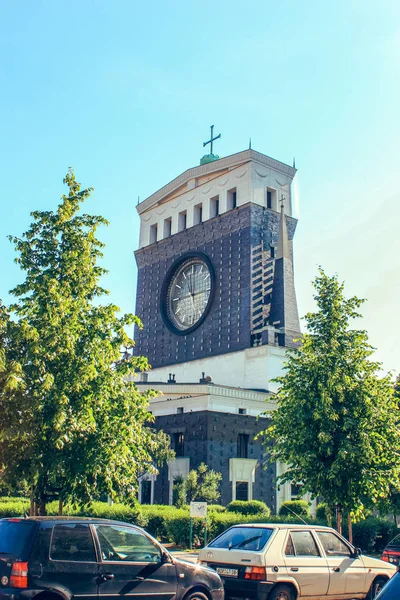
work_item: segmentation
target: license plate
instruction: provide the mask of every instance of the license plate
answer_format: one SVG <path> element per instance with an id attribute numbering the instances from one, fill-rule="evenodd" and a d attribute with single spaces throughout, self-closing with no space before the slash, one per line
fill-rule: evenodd
<path id="1" fill-rule="evenodd" d="M 220 568 L 219 566 L 216 570 L 219 575 L 226 577 L 238 577 L 238 569 L 224 568 Z"/>

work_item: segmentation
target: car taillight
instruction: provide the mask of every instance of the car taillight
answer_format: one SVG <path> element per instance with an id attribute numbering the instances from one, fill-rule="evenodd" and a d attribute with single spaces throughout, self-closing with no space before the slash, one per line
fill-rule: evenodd
<path id="1" fill-rule="evenodd" d="M 262 580 L 266 580 L 266 571 L 265 567 L 262 567 L 253 566 L 249 567 L 246 567 L 244 577 L 244 579 L 251 580 L 255 580 L 259 581 Z"/>
<path id="2" fill-rule="evenodd" d="M 384 552 L 382 555 L 381 560 L 387 562 L 389 562 L 388 553 Z"/>
<path id="3" fill-rule="evenodd" d="M 13 564 L 10 577 L 10 586 L 17 588 L 28 588 L 28 562 L 20 562 L 18 561 Z"/>

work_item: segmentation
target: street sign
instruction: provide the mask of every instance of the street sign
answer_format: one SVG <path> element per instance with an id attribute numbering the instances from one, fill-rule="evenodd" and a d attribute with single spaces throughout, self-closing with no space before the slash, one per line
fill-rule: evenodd
<path id="1" fill-rule="evenodd" d="M 196 517 L 201 517 L 205 518 L 207 515 L 207 502 L 191 502 L 190 505 L 190 516 L 191 518 Z"/>

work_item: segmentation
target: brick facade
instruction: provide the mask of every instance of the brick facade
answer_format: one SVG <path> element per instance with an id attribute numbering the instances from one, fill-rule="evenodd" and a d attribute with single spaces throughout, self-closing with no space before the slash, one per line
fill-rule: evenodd
<path id="1" fill-rule="evenodd" d="M 279 213 L 254 204 L 246 204 L 135 252 L 138 270 L 136 313 L 143 322 L 144 330 L 135 330 L 136 354 L 147 356 L 153 368 L 176 364 L 211 356 L 246 349 L 252 346 L 252 302 L 265 302 L 262 298 L 252 297 L 252 249 L 261 246 L 268 251 L 278 243 Z M 167 272 L 178 258 L 189 251 L 198 251 L 207 255 L 213 263 L 216 276 L 216 293 L 208 314 L 203 323 L 189 335 L 176 335 L 165 326 L 160 311 L 161 288 Z M 297 221 L 287 216 L 288 237 L 292 241 Z"/>
<path id="2" fill-rule="evenodd" d="M 261 443 L 254 440 L 255 435 L 267 427 L 268 419 L 258 419 L 254 416 L 205 411 L 161 416 L 157 416 L 155 425 L 157 429 L 162 429 L 174 439 L 174 434 L 180 432 L 184 433 L 184 456 L 190 457 L 190 469 L 197 468 L 202 461 L 210 468 L 222 473 L 221 492 L 220 503 L 225 505 L 232 500 L 232 485 L 229 479 L 229 459 L 237 457 L 237 449 L 238 435 L 242 433 L 249 435 L 248 458 L 253 458 L 258 460 L 253 487 L 253 497 L 264 502 L 275 512 L 276 493 L 275 488 L 276 467 L 268 462 L 268 455 Z M 169 504 L 168 466 L 164 466 L 155 483 L 155 497 L 158 503 Z"/>

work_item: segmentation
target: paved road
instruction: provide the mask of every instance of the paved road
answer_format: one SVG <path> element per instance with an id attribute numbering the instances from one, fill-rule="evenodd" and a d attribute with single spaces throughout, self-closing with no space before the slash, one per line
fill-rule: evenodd
<path id="1" fill-rule="evenodd" d="M 198 552 L 190 552 L 178 551 L 174 551 L 171 553 L 179 559 L 185 560 L 191 562 L 196 563 L 198 555 Z"/>

